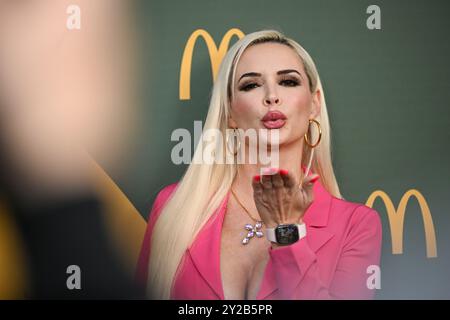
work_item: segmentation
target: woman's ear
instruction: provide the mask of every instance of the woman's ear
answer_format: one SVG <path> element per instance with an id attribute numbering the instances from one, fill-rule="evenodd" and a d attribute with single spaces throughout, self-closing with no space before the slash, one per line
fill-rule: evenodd
<path id="1" fill-rule="evenodd" d="M 320 89 L 318 89 L 313 93 L 312 94 L 312 103 L 311 116 L 313 119 L 317 117 L 320 114 L 321 108 L 322 93 L 321 93 Z"/>

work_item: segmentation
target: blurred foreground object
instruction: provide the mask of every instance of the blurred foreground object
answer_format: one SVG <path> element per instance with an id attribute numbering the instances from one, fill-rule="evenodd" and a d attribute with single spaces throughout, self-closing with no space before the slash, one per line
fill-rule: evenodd
<path id="1" fill-rule="evenodd" d="M 132 22 L 133 2 L 115 0 L 41 1 L 0 1 L 0 171 L 1 203 L 0 228 L 2 245 L 0 249 L 0 280 L 8 278 L 8 282 L 0 281 L 0 298 L 137 298 L 143 296 L 132 282 L 134 269 L 146 222 L 109 177 L 119 173 L 127 152 L 126 147 L 132 137 L 136 117 L 135 74 L 135 36 Z M 69 290 L 65 282 L 70 275 L 66 271 L 71 264 L 81 268 L 81 290 Z M 75 4 L 81 9 L 81 30 L 67 30 L 68 7 Z"/>

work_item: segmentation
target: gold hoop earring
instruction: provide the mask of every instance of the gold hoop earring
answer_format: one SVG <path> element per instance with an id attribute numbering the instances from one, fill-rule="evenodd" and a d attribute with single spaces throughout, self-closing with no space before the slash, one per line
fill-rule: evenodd
<path id="1" fill-rule="evenodd" d="M 230 150 L 229 139 L 229 134 L 226 135 L 226 142 L 227 150 L 232 154 L 235 156 L 237 155 L 239 150 L 241 146 L 241 142 L 239 136 L 239 132 L 235 127 L 233 130 L 233 139 L 236 138 L 237 138 L 238 143 L 237 144 L 237 148 L 234 149 L 236 150 Z M 234 142 L 233 145 L 234 148 L 236 146 Z"/>
<path id="2" fill-rule="evenodd" d="M 306 144 L 312 148 L 316 147 L 320 142 L 321 140 L 322 133 L 320 124 L 317 120 L 313 119 L 309 119 L 308 132 L 309 130 L 311 122 L 313 122 L 317 125 L 319 133 L 319 137 L 317 142 L 313 145 L 309 142 L 307 135 L 307 134 L 309 132 L 305 133 L 304 137 Z"/>

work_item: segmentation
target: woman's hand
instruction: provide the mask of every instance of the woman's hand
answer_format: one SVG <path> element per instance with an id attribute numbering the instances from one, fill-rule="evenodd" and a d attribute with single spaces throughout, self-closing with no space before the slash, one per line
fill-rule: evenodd
<path id="1" fill-rule="evenodd" d="M 302 219 L 307 209 L 313 201 L 313 194 L 312 190 L 314 183 L 320 177 L 316 174 L 310 175 L 302 179 L 301 187 L 295 179 L 293 175 L 286 170 L 280 169 L 272 169 L 271 174 L 253 177 L 254 200 L 260 216 L 266 227 L 273 228 L 280 224 L 291 224 L 302 223 Z"/>

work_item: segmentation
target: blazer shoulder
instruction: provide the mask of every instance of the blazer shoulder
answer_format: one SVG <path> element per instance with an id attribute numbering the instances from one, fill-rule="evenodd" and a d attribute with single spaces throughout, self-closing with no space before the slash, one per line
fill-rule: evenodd
<path id="1" fill-rule="evenodd" d="M 156 219 L 165 203 L 166 203 L 175 190 L 179 182 L 175 182 L 164 187 L 158 191 L 154 201 L 153 204 L 151 211 L 148 218 L 149 222 Z"/>
<path id="2" fill-rule="evenodd" d="M 376 210 L 364 204 L 350 201 L 333 197 L 333 206 L 340 219 L 343 219 L 342 215 L 347 216 L 348 220 L 354 223 L 359 223 L 365 220 L 369 220 L 375 223 L 381 223 L 380 215 Z"/>
<path id="3" fill-rule="evenodd" d="M 178 182 L 177 182 L 167 185 L 158 191 L 156 198 L 157 199 L 161 200 L 165 200 L 170 197 L 170 196 L 175 190 L 178 184 Z"/>
<path id="4" fill-rule="evenodd" d="M 139 287 L 143 286 L 143 289 L 146 285 L 147 278 L 148 272 L 148 264 L 150 255 L 151 239 L 153 228 L 158 218 L 162 211 L 161 209 L 175 189 L 178 183 L 174 183 L 164 187 L 158 191 L 148 218 L 148 222 L 142 243 L 136 269 L 135 278 L 136 282 Z"/>
<path id="5" fill-rule="evenodd" d="M 354 250 L 355 246 L 369 246 L 366 248 L 372 248 L 369 250 L 374 250 L 379 253 L 382 241 L 382 222 L 379 214 L 376 210 L 361 203 L 347 201 L 345 200 L 339 199 L 335 201 L 341 202 L 341 205 L 345 206 L 349 209 L 339 212 L 340 213 L 345 212 L 346 217 L 339 216 L 339 214 L 336 215 L 336 219 L 342 219 L 341 229 L 343 237 L 345 240 L 345 247 Z"/>

